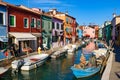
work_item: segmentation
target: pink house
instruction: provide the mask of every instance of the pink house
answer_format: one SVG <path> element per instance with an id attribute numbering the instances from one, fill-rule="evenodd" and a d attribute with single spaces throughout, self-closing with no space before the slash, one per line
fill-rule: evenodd
<path id="1" fill-rule="evenodd" d="M 95 38 L 95 29 L 91 27 L 87 26 L 83 27 L 83 34 L 84 38 L 85 36 L 91 38 Z"/>

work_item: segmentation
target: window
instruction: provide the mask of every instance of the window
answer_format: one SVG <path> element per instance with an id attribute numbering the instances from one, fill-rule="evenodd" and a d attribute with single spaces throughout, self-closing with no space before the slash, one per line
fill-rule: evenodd
<path id="1" fill-rule="evenodd" d="M 32 18 L 31 23 L 31 27 L 34 28 L 36 27 L 36 19 L 34 18 Z"/>
<path id="2" fill-rule="evenodd" d="M 3 13 L 0 13 L 0 25 L 1 25 L 5 24 L 3 22 L 4 17 L 3 19 Z"/>
<path id="3" fill-rule="evenodd" d="M 59 23 L 57 23 L 57 29 L 59 29 Z"/>
<path id="4" fill-rule="evenodd" d="M 40 19 L 37 19 L 37 28 L 40 28 L 41 26 L 41 24 Z"/>
<path id="5" fill-rule="evenodd" d="M 63 23 L 61 26 L 61 30 L 63 30 Z"/>
<path id="6" fill-rule="evenodd" d="M 66 18 L 66 23 L 68 23 L 68 18 Z"/>
<path id="7" fill-rule="evenodd" d="M 24 28 L 28 28 L 28 18 L 24 18 Z"/>
<path id="8" fill-rule="evenodd" d="M 48 29 L 51 29 L 51 24 L 52 23 L 48 22 Z"/>
<path id="9" fill-rule="evenodd" d="M 42 28 L 44 28 L 44 21 L 42 19 Z"/>
<path id="10" fill-rule="evenodd" d="M 10 15 L 10 25 L 11 27 L 15 27 L 16 25 L 16 21 L 15 23 L 16 20 L 14 15 Z"/>
<path id="11" fill-rule="evenodd" d="M 55 23 L 53 21 L 52 23 L 52 29 L 56 28 L 55 27 Z"/>

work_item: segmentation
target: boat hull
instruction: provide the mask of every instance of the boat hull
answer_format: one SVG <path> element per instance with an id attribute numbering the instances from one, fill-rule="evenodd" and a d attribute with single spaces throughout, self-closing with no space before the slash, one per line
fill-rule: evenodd
<path id="1" fill-rule="evenodd" d="M 9 68 L 0 67 L 0 77 L 6 72 L 7 72 Z"/>
<path id="2" fill-rule="evenodd" d="M 72 70 L 74 75 L 75 75 L 76 78 L 82 78 L 91 76 L 99 72 L 100 70 L 100 66 L 96 67 L 92 67 L 84 69 L 80 69 L 76 68 L 73 66 L 72 65 L 71 70 Z"/>
<path id="3" fill-rule="evenodd" d="M 24 58 L 24 62 L 25 62 L 23 66 L 22 65 L 21 70 L 25 71 L 29 71 L 30 70 L 38 67 L 44 63 L 47 59 L 48 58 L 48 54 L 38 54 L 40 55 L 35 55 L 28 57 Z M 12 67 L 13 69 L 17 69 L 17 65 L 20 60 L 16 60 L 12 62 Z M 32 61 L 31 62 L 31 60 L 32 60 Z"/>

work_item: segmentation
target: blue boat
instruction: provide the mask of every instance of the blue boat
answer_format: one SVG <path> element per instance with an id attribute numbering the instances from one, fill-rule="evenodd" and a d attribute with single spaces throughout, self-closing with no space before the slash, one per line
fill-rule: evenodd
<path id="1" fill-rule="evenodd" d="M 74 68 L 76 67 L 72 66 L 71 69 L 73 71 L 73 75 L 74 74 L 76 78 L 82 78 L 91 76 L 99 72 L 101 67 L 102 66 L 94 67 L 89 67 L 84 69 L 80 68 L 81 69 L 77 68 Z"/>

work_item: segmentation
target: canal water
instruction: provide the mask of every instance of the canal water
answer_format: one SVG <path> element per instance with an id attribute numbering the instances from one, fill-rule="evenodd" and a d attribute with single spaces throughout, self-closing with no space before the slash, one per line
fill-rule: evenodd
<path id="1" fill-rule="evenodd" d="M 36 69 L 34 69 L 28 72 L 27 71 L 23 71 L 15 74 L 15 73 L 11 71 L 13 70 L 9 70 L 5 75 L 0 78 L 0 80 L 101 80 L 100 75 L 99 73 L 96 74 L 90 77 L 81 79 L 76 79 L 76 78 L 73 74 L 70 68 L 70 67 L 74 65 L 74 63 L 79 63 L 80 61 L 80 57 L 82 52 L 86 50 L 87 49 L 83 48 L 79 49 L 79 50 L 74 53 L 76 54 L 63 56 L 57 59 L 49 59 L 42 65 L 38 68 Z M 89 54 L 85 54 L 85 55 L 88 60 L 89 55 L 90 56 Z M 88 46 L 90 46 L 89 44 Z"/>

